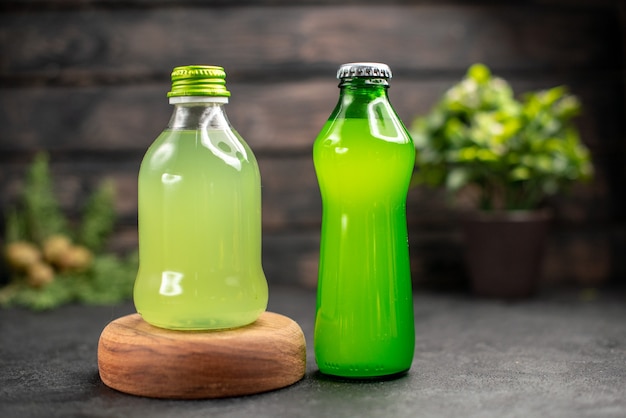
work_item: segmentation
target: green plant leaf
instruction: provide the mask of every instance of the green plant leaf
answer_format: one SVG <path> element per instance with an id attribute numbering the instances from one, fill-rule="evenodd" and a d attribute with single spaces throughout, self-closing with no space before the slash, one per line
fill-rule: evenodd
<path id="1" fill-rule="evenodd" d="M 421 179 L 411 184 L 427 184 L 434 187 L 444 187 L 453 194 L 467 185 L 479 189 L 480 207 L 486 208 L 529 209 L 541 203 L 545 196 L 563 191 L 574 182 L 589 179 L 593 174 L 593 167 L 589 151 L 579 137 L 577 128 L 572 122 L 572 118 L 580 113 L 581 105 L 577 97 L 569 93 L 566 86 L 559 86 L 544 90 L 527 92 L 521 101 L 515 99 L 512 88 L 504 79 L 494 76 L 485 64 L 475 64 L 469 68 L 464 78 L 447 90 L 429 114 L 421 116 L 415 125 L 416 141 L 416 177 Z"/>
<path id="2" fill-rule="evenodd" d="M 488 67 L 483 64 L 478 63 L 473 65 L 468 69 L 467 76 L 475 81 L 480 84 L 485 84 L 490 80 L 491 76 L 491 72 Z"/>
<path id="3" fill-rule="evenodd" d="M 446 187 L 451 190 L 459 190 L 468 183 L 469 179 L 469 172 L 464 168 L 453 168 L 449 173 L 446 180 Z"/>
<path id="4" fill-rule="evenodd" d="M 531 178 L 531 171 L 528 167 L 524 166 L 517 166 L 511 170 L 510 175 L 510 179 L 514 181 L 522 181 L 527 180 Z"/>

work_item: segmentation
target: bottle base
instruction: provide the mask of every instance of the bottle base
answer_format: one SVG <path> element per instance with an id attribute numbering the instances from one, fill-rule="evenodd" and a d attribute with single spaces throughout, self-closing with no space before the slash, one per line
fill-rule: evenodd
<path id="1" fill-rule="evenodd" d="M 318 370 L 316 377 L 323 380 L 328 380 L 350 382 L 363 382 L 382 381 L 395 380 L 403 377 L 407 375 L 409 371 L 409 368 L 401 371 L 385 374 L 357 375 L 343 374 L 335 372 L 329 372 Z"/>
<path id="2" fill-rule="evenodd" d="M 255 322 L 261 314 L 259 313 L 237 321 L 222 319 L 181 319 L 176 320 L 160 321 L 152 315 L 145 315 L 138 311 L 143 320 L 149 324 L 158 328 L 180 331 L 217 331 L 240 328 L 247 326 Z"/>
<path id="3" fill-rule="evenodd" d="M 151 325 L 158 328 L 176 331 L 222 331 L 240 328 L 249 325 L 255 321 L 240 325 L 211 326 L 203 325 L 181 325 L 163 324 L 146 320 L 142 318 L 146 322 Z"/>

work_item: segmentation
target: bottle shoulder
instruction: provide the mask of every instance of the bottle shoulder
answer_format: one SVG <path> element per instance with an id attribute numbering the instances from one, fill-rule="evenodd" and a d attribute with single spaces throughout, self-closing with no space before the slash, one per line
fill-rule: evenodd
<path id="1" fill-rule="evenodd" d="M 251 166 L 258 171 L 258 166 L 255 156 L 248 145 L 234 129 L 214 129 L 210 128 L 192 129 L 168 129 L 163 130 L 147 150 L 142 162 L 142 167 L 149 166 L 151 170 L 169 170 L 175 167 L 182 170 L 190 164 L 204 164 L 211 161 L 224 163 L 239 171 L 247 166 Z"/>
<path id="2" fill-rule="evenodd" d="M 370 119 L 374 118 L 381 119 L 400 119 L 393 107 L 385 89 L 375 89 L 371 90 L 365 89 L 348 90 L 342 89 L 335 107 L 331 113 L 329 119 L 340 118 L 365 118 Z"/>
<path id="3" fill-rule="evenodd" d="M 229 130 L 233 130 L 222 103 L 208 102 L 206 103 L 185 103 L 175 105 L 168 124 L 168 128 L 182 130 L 194 130 L 203 128 L 207 128 Z"/>
<path id="4" fill-rule="evenodd" d="M 335 117 L 327 121 L 318 135 L 315 142 L 315 147 L 335 147 L 340 146 L 367 147 L 368 144 L 373 145 L 384 146 L 384 144 L 393 145 L 404 145 L 413 149 L 413 143 L 410 135 L 402 122 L 399 118 L 357 118 Z"/>

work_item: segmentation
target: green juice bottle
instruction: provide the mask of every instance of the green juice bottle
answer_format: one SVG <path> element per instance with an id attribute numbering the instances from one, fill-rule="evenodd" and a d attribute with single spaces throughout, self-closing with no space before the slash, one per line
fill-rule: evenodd
<path id="1" fill-rule="evenodd" d="M 375 63 L 352 63 L 341 66 L 338 72 L 340 95 L 338 103 L 314 144 L 314 162 L 323 204 L 319 274 L 314 339 L 315 358 L 321 373 L 350 378 L 372 378 L 401 374 L 409 369 L 413 359 L 415 338 L 413 304 L 406 220 L 406 199 L 415 157 L 415 150 L 411 138 L 388 100 L 387 92 L 391 71 L 387 65 Z"/>
<path id="2" fill-rule="evenodd" d="M 224 68 L 211 66 L 186 66 L 175 68 L 172 73 L 172 90 L 167 94 L 174 109 L 168 126 L 146 152 L 140 168 L 138 184 L 139 269 L 134 288 L 134 301 L 137 310 L 148 323 L 163 328 L 183 330 L 204 330 L 240 327 L 254 322 L 267 307 L 268 289 L 261 262 L 261 189 L 259 169 L 253 152 L 228 121 L 224 109 L 230 95 L 226 88 Z"/>

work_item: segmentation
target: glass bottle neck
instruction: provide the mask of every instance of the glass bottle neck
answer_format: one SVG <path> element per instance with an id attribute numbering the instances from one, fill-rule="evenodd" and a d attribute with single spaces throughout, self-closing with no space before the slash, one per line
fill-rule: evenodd
<path id="1" fill-rule="evenodd" d="M 384 78 L 376 78 L 356 77 L 351 78 L 344 78 L 340 79 L 339 87 L 342 89 L 353 90 L 377 90 L 377 91 L 381 89 L 386 90 L 389 86 L 388 79 Z"/>
<path id="2" fill-rule="evenodd" d="M 340 90 L 339 101 L 331 117 L 360 118 L 368 118 L 368 108 L 372 102 L 388 102 L 387 92 L 389 85 L 387 79 L 381 78 L 366 78 L 356 77 L 352 78 L 341 79 L 339 86 Z"/>
<path id="3" fill-rule="evenodd" d="M 231 127 L 225 112 L 223 105 L 228 102 L 226 98 L 218 98 L 223 100 L 208 100 L 205 98 L 200 98 L 196 100 L 192 97 L 186 97 L 181 101 L 169 101 L 174 105 L 174 109 L 168 125 L 168 129 L 181 130 L 191 130 L 211 128 L 212 129 L 223 129 Z"/>

